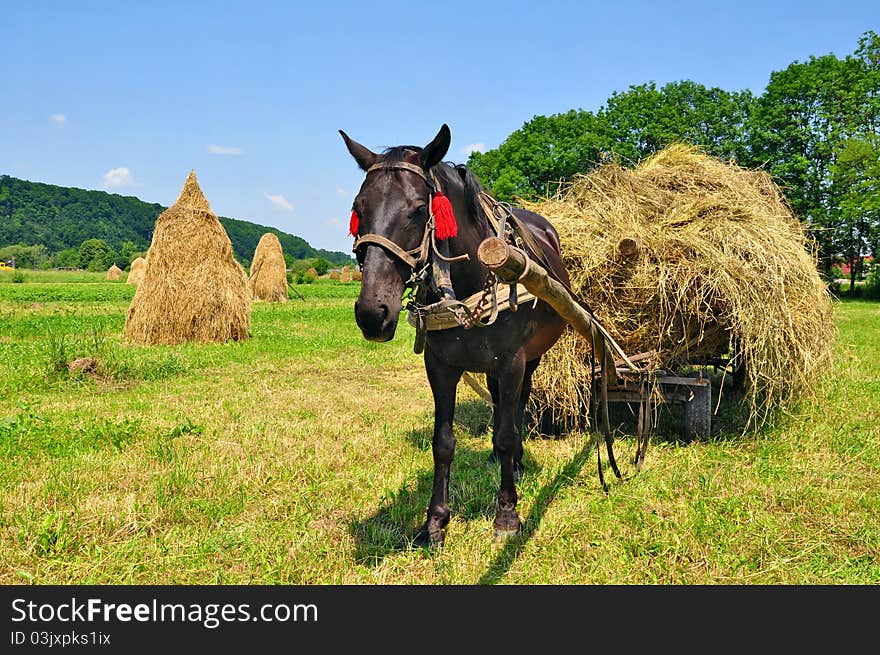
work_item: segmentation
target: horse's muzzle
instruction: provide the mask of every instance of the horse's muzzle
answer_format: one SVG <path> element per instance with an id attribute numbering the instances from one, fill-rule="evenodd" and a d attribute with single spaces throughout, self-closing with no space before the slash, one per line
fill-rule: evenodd
<path id="1" fill-rule="evenodd" d="M 395 333 L 399 317 L 399 308 L 394 312 L 387 304 L 381 303 L 368 305 L 359 301 L 355 301 L 355 320 L 365 339 L 376 342 L 386 342 L 392 339 Z"/>

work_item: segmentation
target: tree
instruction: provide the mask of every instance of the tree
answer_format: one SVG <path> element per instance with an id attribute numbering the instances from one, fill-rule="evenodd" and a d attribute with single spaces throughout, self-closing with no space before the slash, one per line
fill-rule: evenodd
<path id="1" fill-rule="evenodd" d="M 850 291 L 854 292 L 855 282 L 862 274 L 863 257 L 869 254 L 877 254 L 880 237 L 880 136 L 873 134 L 860 138 L 853 138 L 843 142 L 831 171 L 833 185 L 839 202 L 835 210 L 835 244 L 850 265 Z"/>
<path id="2" fill-rule="evenodd" d="M 79 251 L 79 257 L 80 267 L 92 271 L 99 271 L 106 270 L 113 263 L 112 259 L 114 254 L 106 242 L 102 239 L 92 238 L 82 242 Z"/>
<path id="3" fill-rule="evenodd" d="M 752 120 L 753 142 L 753 166 L 766 166 L 781 186 L 796 213 L 806 224 L 818 247 L 823 269 L 828 273 L 836 253 L 835 247 L 837 192 L 839 188 L 831 184 L 831 173 L 841 144 L 854 130 L 858 103 L 858 67 L 851 58 L 841 60 L 831 54 L 803 62 L 794 62 L 784 70 L 772 73 L 766 91 L 757 102 Z"/>
<path id="4" fill-rule="evenodd" d="M 754 100 L 750 91 L 728 92 L 716 87 L 710 88 L 689 80 L 669 83 L 658 90 L 653 82 L 631 87 L 625 93 L 614 93 L 601 112 L 608 126 L 612 140 L 611 151 L 626 163 L 634 163 L 674 143 L 686 143 L 704 147 L 708 153 L 719 157 L 741 161 L 748 156 L 748 117 Z"/>
<path id="5" fill-rule="evenodd" d="M 514 201 L 518 198 L 533 199 L 553 194 L 559 182 L 571 181 L 575 175 L 586 173 L 612 157 L 625 164 L 632 164 L 674 142 L 683 142 L 705 147 L 710 154 L 740 160 L 747 158 L 748 146 L 747 119 L 754 99 L 749 91 L 730 93 L 718 88 L 707 88 L 690 80 L 667 84 L 659 90 L 654 83 L 633 86 L 623 93 L 615 93 L 596 114 L 578 109 L 551 116 L 537 116 L 507 138 L 497 149 L 471 155 L 467 163 L 477 177 L 499 200 Z"/>
<path id="6" fill-rule="evenodd" d="M 606 126 L 602 118 L 590 112 L 579 110 L 572 110 L 566 113 L 550 116 L 536 116 L 519 130 L 513 133 L 496 149 L 485 153 L 475 152 L 470 155 L 468 165 L 482 184 L 498 199 L 511 202 L 519 198 L 533 199 L 551 195 L 559 182 L 571 180 L 576 174 L 588 172 L 603 159 L 603 152 L 609 149 L 611 144 Z"/>
<path id="7" fill-rule="evenodd" d="M 78 268 L 80 264 L 80 256 L 79 249 L 75 248 L 67 248 L 57 253 L 54 258 L 54 266 L 62 268 Z"/>
<path id="8" fill-rule="evenodd" d="M 326 274 L 331 266 L 331 262 L 326 259 L 322 257 L 315 259 L 313 265 L 319 276 Z"/>
<path id="9" fill-rule="evenodd" d="M 16 268 L 25 268 L 34 269 L 44 267 L 49 262 L 49 258 L 46 247 L 40 244 L 34 245 L 17 244 L 0 248 L 0 262 L 5 262 L 14 260 Z"/>

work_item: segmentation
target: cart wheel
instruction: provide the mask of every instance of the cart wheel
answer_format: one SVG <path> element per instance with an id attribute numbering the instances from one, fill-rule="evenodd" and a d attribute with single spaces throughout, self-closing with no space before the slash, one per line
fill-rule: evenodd
<path id="1" fill-rule="evenodd" d="M 687 443 L 695 439 L 705 439 L 709 437 L 711 432 L 711 383 L 704 385 L 690 387 L 694 397 L 684 403 L 684 438 Z"/>

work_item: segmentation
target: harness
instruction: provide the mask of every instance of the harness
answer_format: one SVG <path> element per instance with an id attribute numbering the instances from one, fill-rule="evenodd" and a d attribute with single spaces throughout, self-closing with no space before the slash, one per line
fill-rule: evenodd
<path id="1" fill-rule="evenodd" d="M 439 192 L 439 183 L 434 173 L 427 174 L 420 166 L 406 162 L 397 162 L 392 164 L 376 163 L 367 170 L 367 174 L 379 170 L 403 170 L 416 174 L 426 183 L 428 190 L 428 217 L 424 234 L 418 247 L 407 250 L 382 235 L 369 233 L 357 238 L 353 246 L 355 254 L 362 245 L 375 244 L 385 249 L 410 268 L 411 274 L 405 285 L 404 298 L 411 292 L 405 307 L 408 311 L 407 321 L 416 328 L 414 352 L 418 354 L 424 350 L 426 333 L 430 330 L 443 330 L 458 327 L 486 327 L 493 324 L 502 310 L 516 311 L 518 302 L 532 300 L 535 305 L 539 299 L 516 281 L 504 284 L 490 271 L 483 290 L 459 301 L 455 296 L 449 272 L 449 263 L 471 259 L 467 253 L 456 256 L 441 253 L 437 243 L 433 199 Z M 616 476 L 622 478 L 613 453 L 608 404 L 608 380 L 615 375 L 614 360 L 606 346 L 606 338 L 613 345 L 613 340 L 597 323 L 592 331 L 591 382 L 594 386 L 591 401 L 593 415 L 598 416 L 598 396 L 601 395 L 603 433 L 610 464 Z M 498 201 L 482 190 L 478 198 L 482 208 L 497 236 L 508 241 L 525 252 L 526 272 L 530 256 L 549 269 L 547 257 L 528 228 L 515 214 L 509 204 Z M 640 404 L 637 463 L 644 457 L 648 436 L 646 409 Z M 609 491 L 602 470 L 601 453 L 597 443 L 597 465 L 599 478 L 604 490 Z M 470 376 L 464 378 L 487 402 L 492 402 Z M 557 280 L 580 305 L 589 310 L 565 282 Z M 424 304 L 430 290 L 442 299 L 430 304 Z M 597 352 L 601 368 L 598 386 L 596 382 Z M 500 284 L 507 287 L 499 294 Z"/>
<path id="2" fill-rule="evenodd" d="M 420 166 L 406 162 L 397 162 L 392 164 L 376 163 L 368 169 L 367 174 L 376 171 L 402 170 L 417 174 L 428 186 L 428 216 L 424 233 L 419 246 L 408 250 L 384 236 L 370 232 L 358 237 L 351 248 L 356 254 L 361 246 L 372 244 L 378 245 L 404 263 L 412 271 L 405 283 L 405 296 L 408 323 L 417 329 L 414 350 L 418 354 L 424 350 L 426 332 L 456 328 L 488 327 L 494 323 L 501 311 L 516 311 L 519 303 L 530 301 L 536 304 L 538 299 L 520 284 L 502 284 L 490 271 L 483 289 L 461 300 L 455 296 L 449 272 L 449 263 L 470 260 L 468 253 L 452 256 L 440 251 L 446 244 L 438 245 L 433 200 L 440 186 L 435 174 L 428 174 Z M 543 257 L 540 247 L 526 234 L 529 230 L 519 223 L 508 204 L 496 201 L 485 192 L 481 192 L 479 201 L 496 234 L 528 248 L 539 257 Z M 428 292 L 432 292 L 441 299 L 432 303 L 426 303 Z"/>

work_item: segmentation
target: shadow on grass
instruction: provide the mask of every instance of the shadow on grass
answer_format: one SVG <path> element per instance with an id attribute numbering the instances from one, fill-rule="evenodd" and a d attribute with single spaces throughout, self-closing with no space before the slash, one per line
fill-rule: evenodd
<path id="1" fill-rule="evenodd" d="M 550 481 L 541 488 L 536 497 L 531 512 L 524 520 L 519 534 L 506 542 L 490 564 L 477 584 L 483 585 L 495 585 L 504 577 L 537 530 L 548 508 L 562 489 L 571 484 L 576 478 L 594 450 L 594 441 L 586 440 L 582 447 L 572 458 Z"/>
<path id="2" fill-rule="evenodd" d="M 485 438 L 485 448 L 478 448 L 462 445 L 462 438 L 458 442 L 450 474 L 450 507 L 454 516 L 465 521 L 494 518 L 497 494 L 500 482 L 500 467 L 497 463 L 489 464 L 487 460 L 492 451 L 491 433 L 487 431 L 492 411 L 481 401 L 466 401 L 456 407 L 455 432 L 461 438 L 466 431 L 469 437 Z M 433 466 L 405 483 L 382 499 L 380 508 L 371 516 L 363 520 L 351 522 L 349 530 L 355 539 L 356 546 L 355 559 L 363 565 L 375 565 L 392 553 L 406 551 L 412 548 L 412 540 L 425 520 L 433 484 Z M 411 444 L 420 451 L 430 451 L 433 431 L 433 415 L 425 417 L 424 427 L 413 430 L 406 436 Z M 526 439 L 523 461 L 526 476 L 539 474 L 540 469 L 537 463 L 529 454 Z"/>

